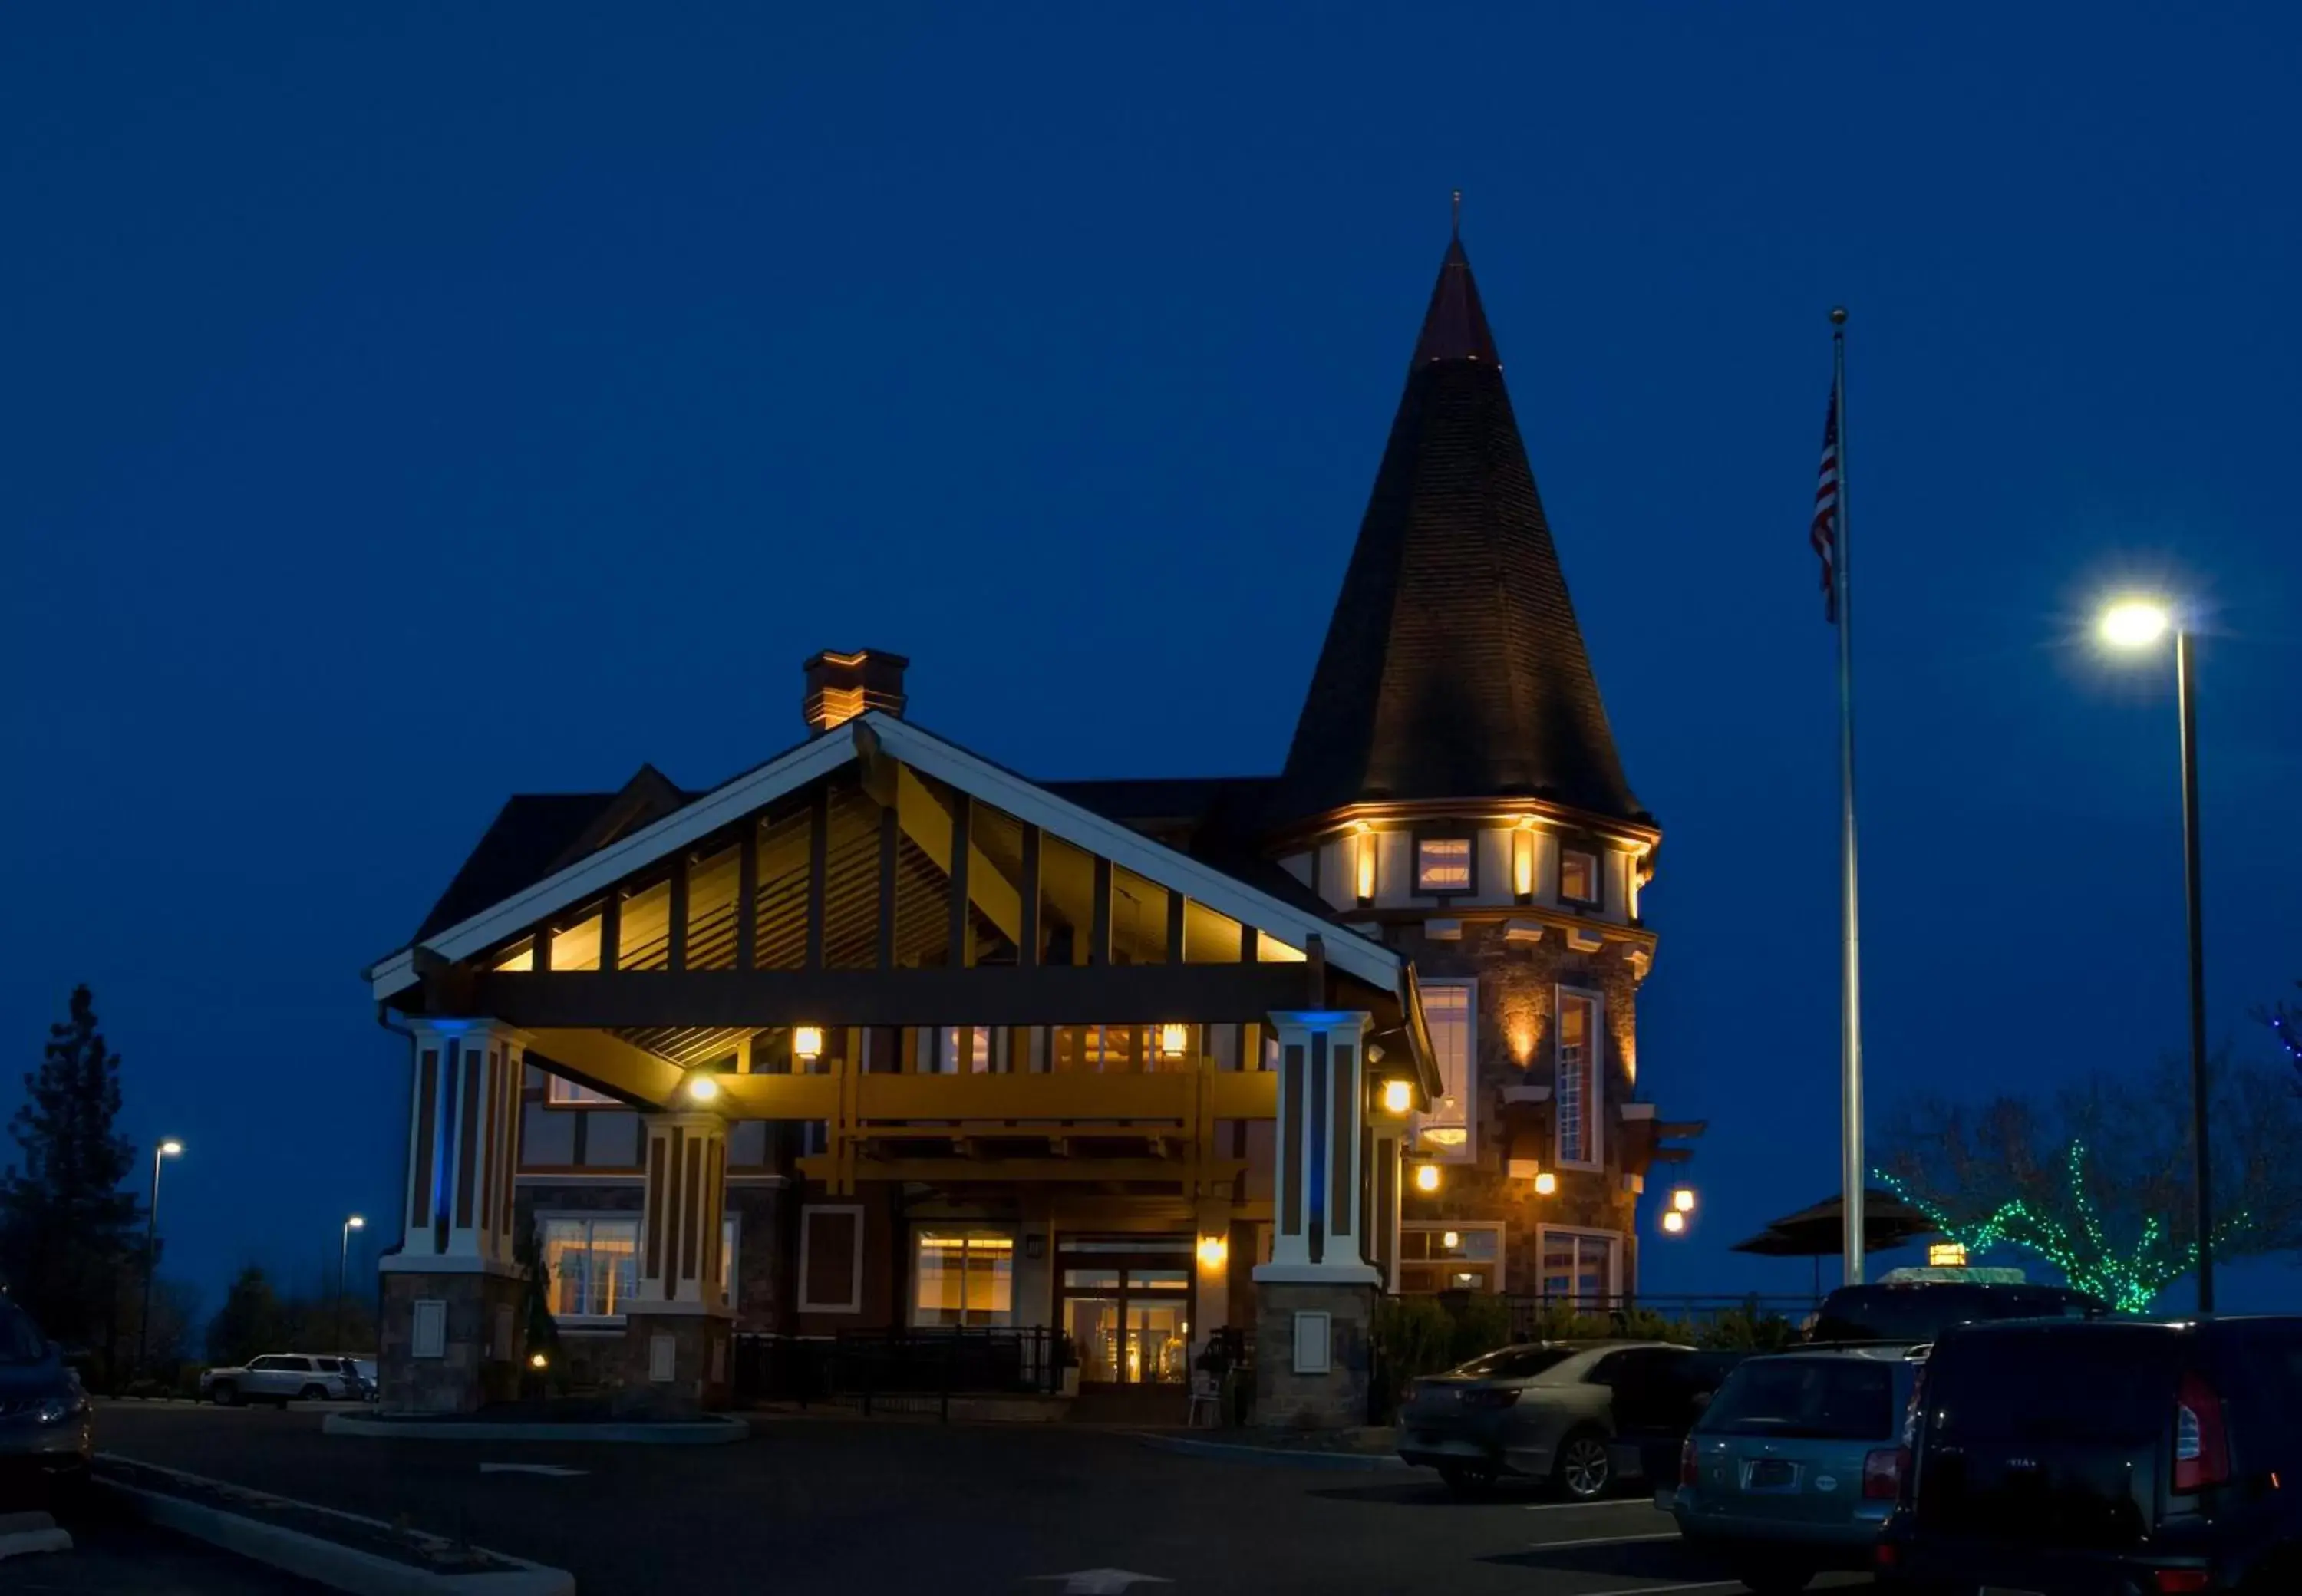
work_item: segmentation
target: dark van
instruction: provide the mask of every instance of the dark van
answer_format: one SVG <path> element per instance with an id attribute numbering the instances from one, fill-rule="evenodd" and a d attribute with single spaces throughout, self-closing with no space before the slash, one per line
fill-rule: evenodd
<path id="1" fill-rule="evenodd" d="M 2180 1593 L 2302 1592 L 2302 1317 L 2264 1317 L 2168 1323 L 2109 1320 L 1967 1324 L 1945 1333 L 1921 1371 L 1906 1433 L 1914 1453 L 1900 1501 L 1878 1545 L 1879 1571 L 1916 1591 Z"/>

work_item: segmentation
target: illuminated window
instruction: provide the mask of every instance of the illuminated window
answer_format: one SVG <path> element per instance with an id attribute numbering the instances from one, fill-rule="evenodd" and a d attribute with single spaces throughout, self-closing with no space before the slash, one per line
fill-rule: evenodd
<path id="1" fill-rule="evenodd" d="M 1596 1168 L 1601 1157 L 1599 1139 L 1600 1080 L 1600 1007 L 1596 996 L 1561 990 L 1558 993 L 1554 1104 L 1558 1163 L 1563 1165 Z"/>
<path id="2" fill-rule="evenodd" d="M 1419 840 L 1416 845 L 1416 892 L 1422 893 L 1469 891 L 1472 886 L 1472 845 L 1470 838 L 1430 838 Z"/>
<path id="3" fill-rule="evenodd" d="M 724 1217 L 718 1281 L 722 1304 L 732 1306 L 736 1280 L 735 1257 L 739 1238 L 738 1216 L 728 1214 Z"/>
<path id="4" fill-rule="evenodd" d="M 1562 901 L 1594 905 L 1600 901 L 1598 860 L 1592 853 L 1565 849 L 1560 855 L 1558 895 Z"/>
<path id="5" fill-rule="evenodd" d="M 1451 1221 L 1403 1221 L 1400 1225 L 1398 1288 L 1402 1294 L 1428 1294 L 1458 1289 L 1499 1293 L 1502 1289 L 1503 1228 L 1500 1222 Z"/>
<path id="6" fill-rule="evenodd" d="M 1417 1116 L 1418 1144 L 1446 1162 L 1464 1162 L 1473 1157 L 1470 1105 L 1474 1097 L 1475 980 L 1424 982 L 1420 987 L 1424 1012 L 1441 1074 L 1441 1090 L 1429 1113 Z"/>
<path id="7" fill-rule="evenodd" d="M 1115 1025 L 1064 1027 L 1054 1030 L 1054 1067 L 1057 1071 L 1122 1072 L 1135 1071 L 1147 1054 L 1145 1027 Z"/>
<path id="8" fill-rule="evenodd" d="M 1012 1271 L 1014 1243 L 1012 1237 L 994 1231 L 948 1229 L 919 1231 L 915 1237 L 913 1324 L 927 1325 L 1003 1326 L 1012 1323 Z"/>
<path id="9" fill-rule="evenodd" d="M 1539 1232 L 1540 1270 L 1538 1279 L 1539 1293 L 1547 1303 L 1561 1303 L 1584 1310 L 1609 1307 L 1619 1292 L 1619 1238 L 1612 1233 L 1577 1231 L 1542 1227 Z"/>
<path id="10" fill-rule="evenodd" d="M 637 1286 L 637 1246 L 639 1224 L 637 1218 L 548 1218 L 542 1221 L 542 1262 L 548 1272 L 550 1312 L 559 1318 L 599 1318 L 621 1315 Z"/>
<path id="11" fill-rule="evenodd" d="M 547 1103 L 558 1106 L 602 1106 L 620 1108 L 629 1106 L 613 1097 L 551 1073 L 548 1075 Z"/>

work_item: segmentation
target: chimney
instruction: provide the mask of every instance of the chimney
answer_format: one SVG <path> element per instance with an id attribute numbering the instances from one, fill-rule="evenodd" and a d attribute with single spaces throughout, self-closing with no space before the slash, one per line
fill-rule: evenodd
<path id="1" fill-rule="evenodd" d="M 805 684 L 802 715 L 811 733 L 820 734 L 870 710 L 878 710 L 900 718 L 907 703 L 903 677 L 909 662 L 905 657 L 881 651 L 862 650 L 848 653 L 820 651 L 803 662 Z"/>

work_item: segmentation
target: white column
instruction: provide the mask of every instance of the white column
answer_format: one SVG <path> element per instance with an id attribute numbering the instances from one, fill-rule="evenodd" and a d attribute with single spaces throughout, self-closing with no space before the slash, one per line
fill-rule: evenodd
<path id="1" fill-rule="evenodd" d="M 1273 1260 L 1253 1271 L 1256 1282 L 1380 1283 L 1381 1273 L 1363 1259 L 1361 1155 L 1366 1087 L 1363 1040 L 1371 1015 L 1358 1011 L 1289 1011 L 1271 1013 L 1280 1053 Z"/>
<path id="2" fill-rule="evenodd" d="M 515 1273 L 512 1199 L 519 1139 L 520 1093 L 526 1034 L 498 1021 L 429 1018 L 410 1021 L 412 1062 L 404 1240 L 399 1252 L 380 1261 L 382 1272 Z"/>
<path id="3" fill-rule="evenodd" d="M 695 1110 L 646 1116 L 645 1194 L 637 1292 L 632 1309 L 646 1313 L 731 1313 L 719 1290 L 727 1162 L 727 1121 L 717 1114 Z"/>

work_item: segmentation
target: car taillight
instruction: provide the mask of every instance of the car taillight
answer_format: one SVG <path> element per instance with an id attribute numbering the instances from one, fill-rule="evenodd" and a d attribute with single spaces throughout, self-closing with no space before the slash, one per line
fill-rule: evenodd
<path id="1" fill-rule="evenodd" d="M 2154 1583 L 2156 1591 L 2163 1596 L 2179 1596 L 2182 1593 L 2205 1592 L 2210 1589 L 2210 1571 L 2201 1568 L 2163 1568 L 2154 1571 Z"/>
<path id="2" fill-rule="evenodd" d="M 1866 1454 L 1863 1465 L 1861 1495 L 1867 1500 L 1895 1500 L 1899 1495 L 1901 1481 L 1908 1456 L 1907 1448 L 1888 1448 L 1871 1450 Z"/>
<path id="3" fill-rule="evenodd" d="M 2222 1405 L 2218 1396 L 2203 1376 L 2194 1372 L 2184 1374 L 2178 1394 L 2172 1488 L 2179 1492 L 2193 1492 L 2227 1481 L 2231 1471 Z"/>
<path id="4" fill-rule="evenodd" d="M 1683 1442 L 1679 1463 L 1679 1483 L 1683 1486 L 1693 1486 L 1699 1484 L 1699 1468 L 1696 1444 L 1690 1434 Z"/>

